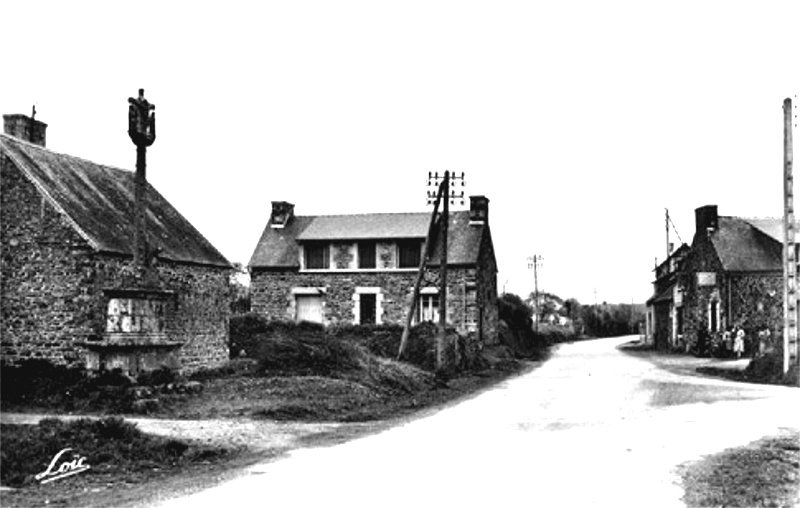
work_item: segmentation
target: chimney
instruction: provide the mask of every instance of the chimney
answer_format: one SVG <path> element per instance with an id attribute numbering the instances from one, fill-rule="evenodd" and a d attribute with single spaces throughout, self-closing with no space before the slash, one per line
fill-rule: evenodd
<path id="1" fill-rule="evenodd" d="M 696 233 L 704 232 L 709 233 L 718 230 L 718 209 L 717 205 L 706 205 L 695 210 L 696 224 Z"/>
<path id="2" fill-rule="evenodd" d="M 470 196 L 470 225 L 479 225 L 488 224 L 488 209 L 489 199 L 484 196 Z"/>
<path id="3" fill-rule="evenodd" d="M 272 201 L 272 212 L 270 220 L 271 227 L 276 228 L 282 228 L 286 226 L 294 215 L 294 204 L 284 201 Z"/>
<path id="4" fill-rule="evenodd" d="M 45 147 L 46 143 L 46 139 L 45 132 L 48 125 L 35 119 L 36 110 L 34 105 L 31 117 L 21 114 L 15 114 L 3 115 L 5 134 L 15 137 L 40 146 Z"/>

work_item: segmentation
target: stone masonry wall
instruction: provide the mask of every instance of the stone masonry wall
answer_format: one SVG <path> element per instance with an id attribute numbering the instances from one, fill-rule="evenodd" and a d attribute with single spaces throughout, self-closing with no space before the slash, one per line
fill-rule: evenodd
<path id="1" fill-rule="evenodd" d="M 719 330 L 732 326 L 742 326 L 748 336 L 752 337 L 765 327 L 770 328 L 773 337 L 780 337 L 783 333 L 783 287 L 782 274 L 769 272 L 757 273 L 748 273 L 726 272 L 719 261 L 707 236 L 703 233 L 696 235 L 692 248 L 692 253 L 687 260 L 687 275 L 682 279 L 686 286 L 684 294 L 684 334 L 687 341 L 692 344 L 696 342 L 699 332 L 709 329 L 709 303 L 713 300 L 719 304 Z M 699 285 L 697 276 L 699 272 L 714 273 L 716 279 L 713 285 Z"/>
<path id="2" fill-rule="evenodd" d="M 499 344 L 499 335 L 498 330 L 499 322 L 497 278 L 497 267 L 490 233 L 487 225 L 482 241 L 481 254 L 479 261 L 480 268 L 476 274 L 477 291 L 481 291 L 476 295 L 477 299 L 475 312 L 482 312 L 482 325 L 481 336 L 484 344 L 489 345 Z"/>
<path id="3" fill-rule="evenodd" d="M 0 282 L 0 354 L 3 362 L 15 363 L 26 358 L 40 358 L 67 365 L 84 365 L 87 351 L 80 345 L 87 341 L 102 341 L 105 328 L 109 289 L 128 289 L 138 284 L 131 258 L 97 253 L 37 191 L 6 157 L 0 158 L 0 181 L 3 187 L 0 202 L 0 247 L 2 251 L 2 270 Z M 185 343 L 178 353 L 184 371 L 223 365 L 228 358 L 227 335 L 229 313 L 227 269 L 158 261 L 150 281 L 153 288 L 175 292 L 174 313 L 168 321 L 168 339 Z"/>
<path id="4" fill-rule="evenodd" d="M 42 358 L 65 364 L 76 364 L 82 361 L 81 355 L 74 343 L 86 340 L 92 332 L 91 294 L 89 288 L 81 287 L 81 282 L 92 270 L 89 244 L 78 235 L 11 163 L 10 159 L 0 154 L 0 248 L 3 252 L 0 285 L 0 311 L 2 318 L 0 325 L 0 345 L 3 361 L 13 362 L 26 358 Z"/>
<path id="5" fill-rule="evenodd" d="M 183 343 L 178 352 L 181 371 L 190 372 L 205 368 L 212 368 L 224 365 L 229 358 L 228 343 L 228 329 L 230 314 L 228 287 L 229 272 L 226 268 L 195 265 L 158 260 L 147 286 L 174 293 L 174 304 L 167 322 L 167 335 L 169 340 Z M 136 288 L 135 283 L 132 258 L 102 256 L 98 258 L 93 284 L 96 290 L 98 309 L 103 324 L 108 301 L 107 290 Z"/>
<path id="6" fill-rule="evenodd" d="M 322 272 L 273 271 L 255 270 L 251 273 L 251 304 L 253 312 L 263 314 L 274 320 L 294 320 L 295 312 L 293 288 L 322 288 L 323 323 L 327 325 L 338 324 L 352 324 L 356 321 L 354 296 L 358 287 L 380 287 L 382 296 L 381 303 L 382 307 L 381 318 L 383 324 L 403 324 L 411 297 L 417 273 L 413 270 L 395 270 L 362 272 L 356 271 L 326 273 Z M 477 322 L 477 301 L 468 289 L 475 286 L 476 272 L 474 268 L 451 267 L 448 271 L 448 322 L 464 333 Z M 427 270 L 422 288 L 438 288 L 438 270 Z"/>
<path id="7" fill-rule="evenodd" d="M 783 337 L 783 278 L 781 273 L 765 274 L 744 274 L 731 276 L 730 304 L 732 318 L 744 328 L 747 334 L 754 337 L 761 330 L 766 327 L 770 329 L 772 337 Z"/>
<path id="8" fill-rule="evenodd" d="M 730 318 L 727 314 L 727 294 L 726 274 L 706 232 L 699 232 L 694 237 L 691 253 L 686 262 L 686 276 L 683 280 L 685 284 L 683 307 L 684 317 L 684 340 L 690 344 L 697 343 L 698 334 L 707 331 L 709 326 L 708 307 L 712 299 L 719 302 L 720 314 L 719 327 L 730 325 Z M 715 273 L 715 285 L 700 285 L 697 273 Z"/>

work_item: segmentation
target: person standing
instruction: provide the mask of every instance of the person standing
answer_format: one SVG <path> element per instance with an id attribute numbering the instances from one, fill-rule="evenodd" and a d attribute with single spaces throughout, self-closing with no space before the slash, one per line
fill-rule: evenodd
<path id="1" fill-rule="evenodd" d="M 742 354 L 744 353 L 745 337 L 745 332 L 741 327 L 737 327 L 737 328 L 734 340 L 733 349 L 735 355 L 737 359 L 741 358 Z"/>

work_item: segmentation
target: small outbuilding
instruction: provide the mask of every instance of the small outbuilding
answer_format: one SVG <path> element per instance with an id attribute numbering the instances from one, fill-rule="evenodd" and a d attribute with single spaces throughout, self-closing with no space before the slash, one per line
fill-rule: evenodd
<path id="1" fill-rule="evenodd" d="M 45 124 L 25 115 L 4 115 L 5 134 L 0 134 L 0 246 L 2 250 L 2 281 L 0 285 L 1 334 L 0 355 L 3 363 L 14 364 L 26 359 L 46 359 L 55 363 L 97 369 L 120 369 L 131 374 L 166 367 L 185 372 L 220 366 L 228 360 L 229 282 L 232 265 L 155 189 L 147 183 L 145 205 L 135 202 L 134 173 L 49 150 L 45 146 Z M 135 207 L 144 205 L 145 231 L 140 232 L 149 247 L 142 263 L 134 263 Z"/>

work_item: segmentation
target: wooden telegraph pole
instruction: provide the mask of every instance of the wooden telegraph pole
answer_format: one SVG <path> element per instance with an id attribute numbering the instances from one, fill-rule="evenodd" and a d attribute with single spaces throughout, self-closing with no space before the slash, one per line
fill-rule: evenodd
<path id="1" fill-rule="evenodd" d="M 784 323 L 783 346 L 783 371 L 784 375 L 788 373 L 792 367 L 797 368 L 797 340 L 798 336 L 797 323 L 797 262 L 795 250 L 796 239 L 795 222 L 793 203 L 793 172 L 792 133 L 792 103 L 790 98 L 786 98 L 783 103 L 784 119 L 784 240 L 783 270 L 784 274 Z"/>
<path id="2" fill-rule="evenodd" d="M 415 284 L 397 357 L 399 359 L 403 357 L 407 345 L 410 328 L 416 308 L 421 284 L 426 268 L 426 261 L 432 246 L 434 224 L 438 217 L 439 223 L 438 237 L 441 241 L 439 307 L 439 319 L 436 343 L 436 375 L 441 379 L 446 376 L 447 364 L 446 350 L 447 342 L 446 330 L 447 288 L 447 268 L 449 209 L 449 204 L 457 199 L 464 200 L 464 194 L 463 190 L 458 194 L 450 190 L 452 180 L 461 180 L 462 187 L 464 183 L 464 172 L 459 177 L 446 170 L 442 177 L 438 173 L 428 174 L 428 185 L 438 185 L 438 191 L 434 193 L 428 192 L 428 204 L 434 203 L 434 209 L 424 245 L 417 278 Z M 442 207 L 442 212 L 437 218 L 437 213 L 440 203 Z M 434 195 L 436 200 L 431 201 Z"/>
<path id="3" fill-rule="evenodd" d="M 542 260 L 542 256 L 538 255 L 534 255 L 529 257 L 528 258 L 528 268 L 534 270 L 534 310 L 535 314 L 534 319 L 534 333 L 538 335 L 539 329 L 540 310 L 539 305 L 538 276 L 538 267 Z"/>
<path id="4" fill-rule="evenodd" d="M 426 268 L 427 260 L 432 243 L 433 231 L 443 193 L 443 181 L 437 192 L 428 194 L 428 204 L 434 203 L 434 209 L 431 215 L 426 237 L 423 245 L 421 258 L 417 276 L 412 295 L 412 299 L 406 317 L 405 323 L 397 356 L 397 360 L 400 361 L 405 353 L 407 346 L 412 321 L 417 308 L 421 284 L 423 279 Z M 432 177 L 429 172 L 429 179 Z"/>

